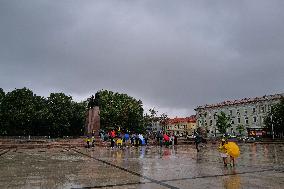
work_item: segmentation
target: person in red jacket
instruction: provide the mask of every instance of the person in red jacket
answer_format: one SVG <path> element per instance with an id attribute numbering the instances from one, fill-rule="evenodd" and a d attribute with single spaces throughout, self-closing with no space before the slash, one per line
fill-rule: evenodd
<path id="1" fill-rule="evenodd" d="M 110 136 L 111 144 L 111 148 L 114 148 L 115 142 L 115 135 L 116 137 L 115 132 L 113 129 L 112 132 L 111 130 L 109 134 Z"/>
<path id="2" fill-rule="evenodd" d="M 166 147 L 170 146 L 169 145 L 170 138 L 169 137 L 165 132 L 163 136 L 165 143 Z"/>

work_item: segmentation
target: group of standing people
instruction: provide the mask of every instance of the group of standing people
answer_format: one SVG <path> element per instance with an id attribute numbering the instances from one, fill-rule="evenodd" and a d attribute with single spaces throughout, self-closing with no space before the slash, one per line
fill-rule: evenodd
<path id="1" fill-rule="evenodd" d="M 86 141 L 86 147 L 89 148 L 92 146 L 93 148 L 95 144 L 95 131 L 92 131 L 91 136 L 87 136 Z"/>
<path id="2" fill-rule="evenodd" d="M 122 132 L 119 130 L 111 130 L 108 134 L 111 144 L 110 146 L 111 148 L 118 147 L 120 148 L 124 146 L 138 146 L 147 145 L 148 143 L 148 138 L 147 134 L 135 133 L 130 134 L 129 132 Z"/>
<path id="3" fill-rule="evenodd" d="M 156 137 L 157 140 L 157 144 L 161 146 L 161 148 L 164 144 L 167 148 L 170 145 L 177 145 L 177 136 L 173 134 L 170 134 L 172 135 L 165 133 L 167 132 L 158 131 Z"/>
<path id="4" fill-rule="evenodd" d="M 129 134 L 129 132 L 121 132 L 120 129 L 116 130 L 112 129 L 107 133 L 100 131 L 99 134 L 102 140 L 106 141 L 110 140 L 111 144 L 110 145 L 111 148 L 117 147 L 121 148 L 124 146 L 134 146 L 136 147 L 141 146 L 148 145 L 148 134 L 141 134 L 135 133 Z M 224 166 L 230 165 L 235 166 L 235 158 L 239 156 L 240 152 L 239 148 L 237 144 L 233 142 L 229 142 L 222 137 L 220 145 L 218 149 L 221 157 L 223 161 Z M 161 146 L 165 145 L 167 148 L 170 145 L 177 145 L 177 136 L 173 134 L 169 134 L 165 132 L 159 131 L 156 133 L 157 145 Z M 207 142 L 197 131 L 194 136 L 195 147 L 198 153 L 200 150 L 200 143 Z M 86 138 L 87 148 L 94 147 L 95 141 L 95 131 L 93 131 L 91 135 Z"/>

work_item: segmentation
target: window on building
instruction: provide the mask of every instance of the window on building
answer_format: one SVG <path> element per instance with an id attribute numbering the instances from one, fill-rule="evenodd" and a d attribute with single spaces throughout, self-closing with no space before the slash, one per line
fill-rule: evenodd
<path id="1" fill-rule="evenodd" d="M 265 109 L 263 105 L 261 108 L 261 112 L 264 113 L 265 111 Z"/>
<path id="2" fill-rule="evenodd" d="M 247 112 L 247 109 L 244 109 L 244 113 L 246 116 Z"/>
<path id="3" fill-rule="evenodd" d="M 238 120 L 238 123 L 240 123 L 240 118 L 236 119 Z"/>
<path id="4" fill-rule="evenodd" d="M 212 125 L 213 121 L 211 119 L 210 121 L 210 125 Z"/>
<path id="5" fill-rule="evenodd" d="M 215 112 L 213 116 L 214 118 L 215 119 L 216 119 L 217 113 Z"/>
<path id="6" fill-rule="evenodd" d="M 234 120 L 231 120 L 231 124 L 234 124 Z"/>
<path id="7" fill-rule="evenodd" d="M 254 113 L 256 112 L 256 108 L 254 106 L 252 109 L 253 114 Z"/>
<path id="8" fill-rule="evenodd" d="M 256 123 L 257 119 L 256 117 L 253 117 L 253 122 Z"/>
<path id="9" fill-rule="evenodd" d="M 237 115 L 240 115 L 239 108 L 237 111 Z"/>
<path id="10" fill-rule="evenodd" d="M 249 122 L 248 117 L 245 117 L 245 124 L 249 124 Z"/>
<path id="11" fill-rule="evenodd" d="M 232 117 L 233 112 L 234 111 L 230 110 L 230 114 Z"/>

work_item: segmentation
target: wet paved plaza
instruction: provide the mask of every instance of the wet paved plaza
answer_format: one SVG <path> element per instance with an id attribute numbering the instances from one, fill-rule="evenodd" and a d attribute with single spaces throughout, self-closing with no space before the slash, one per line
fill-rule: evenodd
<path id="1" fill-rule="evenodd" d="M 217 150 L 217 145 L 207 145 L 197 153 L 193 146 L 178 146 L 167 148 L 162 148 L 154 146 L 146 147 L 119 149 L 113 149 L 101 147 L 96 147 L 92 149 L 78 148 L 66 149 L 62 148 L 46 149 L 0 149 L 0 188 L 110 188 L 114 189 L 127 188 L 164 189 L 169 188 L 173 189 L 184 188 L 223 188 L 230 189 L 253 188 L 269 188 L 280 189 L 284 188 L 284 144 L 246 144 L 240 145 L 241 155 L 237 160 L 237 165 L 234 167 L 224 167 L 221 159 Z"/>

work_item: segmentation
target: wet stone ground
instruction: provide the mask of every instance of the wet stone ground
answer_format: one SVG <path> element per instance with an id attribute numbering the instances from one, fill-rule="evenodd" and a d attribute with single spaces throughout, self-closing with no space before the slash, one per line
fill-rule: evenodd
<path id="1" fill-rule="evenodd" d="M 284 188 L 284 144 L 246 144 L 240 145 L 241 155 L 237 160 L 237 165 L 234 167 L 224 167 L 221 159 L 217 150 L 217 146 L 208 144 L 197 153 L 193 146 L 178 146 L 166 148 L 153 146 L 147 147 L 116 149 L 97 147 L 91 149 L 79 148 L 66 149 L 62 148 L 46 149 L 0 149 L 0 188 L 95 188 L 130 189 L 134 188 L 157 189 L 164 189 L 168 188 L 175 189 L 182 188 L 186 189 L 217 188 L 235 189 L 248 188 L 267 188 L 280 189 Z"/>

